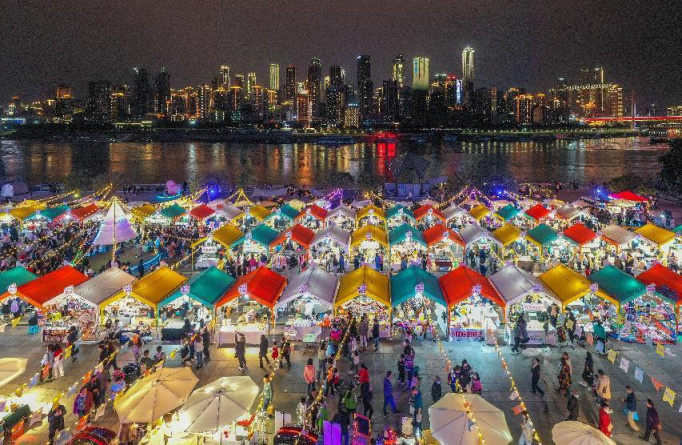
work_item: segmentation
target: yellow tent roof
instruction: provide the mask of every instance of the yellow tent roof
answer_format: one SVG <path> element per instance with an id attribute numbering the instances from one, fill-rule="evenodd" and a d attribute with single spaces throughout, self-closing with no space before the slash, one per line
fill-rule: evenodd
<path id="1" fill-rule="evenodd" d="M 144 205 L 133 208 L 131 211 L 133 215 L 139 218 L 144 219 L 156 213 L 157 210 L 156 207 L 150 204 L 144 204 Z"/>
<path id="2" fill-rule="evenodd" d="M 215 230 L 210 236 L 217 242 L 228 248 L 230 248 L 233 243 L 239 239 L 244 236 L 244 233 L 238 228 L 230 224 L 226 224 Z"/>
<path id="3" fill-rule="evenodd" d="M 384 210 L 372 204 L 364 207 L 359 210 L 356 215 L 356 220 L 359 221 L 364 218 L 372 214 L 385 221 L 386 217 Z"/>
<path id="4" fill-rule="evenodd" d="M 17 219 L 21 221 L 25 220 L 27 218 L 37 211 L 42 208 L 39 206 L 24 206 L 20 207 L 14 208 L 9 211 L 10 215 Z"/>
<path id="5" fill-rule="evenodd" d="M 518 239 L 521 235 L 521 231 L 512 225 L 508 223 L 497 229 L 492 233 L 495 238 L 505 247 Z"/>
<path id="6" fill-rule="evenodd" d="M 578 299 L 590 293 L 590 285 L 593 283 L 587 278 L 575 271 L 562 264 L 560 264 L 540 275 L 538 278 L 545 286 L 549 290 L 553 292 L 565 306 Z M 618 306 L 618 302 L 600 290 L 597 290 L 596 295 Z"/>
<path id="7" fill-rule="evenodd" d="M 152 307 L 155 311 L 160 302 L 161 302 L 185 282 L 187 278 L 166 266 L 162 266 L 132 284 L 132 291 L 131 296 L 137 300 Z M 125 292 L 121 291 L 100 304 L 100 308 L 106 306 L 126 296 Z"/>
<path id="8" fill-rule="evenodd" d="M 341 278 L 339 289 L 336 296 L 335 307 L 339 307 L 349 302 L 360 295 L 360 287 L 364 284 L 366 288 L 364 295 L 381 304 L 390 307 L 391 302 L 390 299 L 389 278 L 385 275 L 367 266 L 364 266 L 348 274 Z"/>
<path id="9" fill-rule="evenodd" d="M 294 199 L 290 201 L 289 200 L 288 204 L 295 209 L 300 211 L 306 206 L 305 203 L 300 200 L 296 199 Z"/>
<path id="10" fill-rule="evenodd" d="M 656 244 L 660 247 L 674 240 L 675 238 L 675 233 L 672 232 L 657 226 L 647 222 L 647 224 L 635 230 L 635 234 L 636 233 Z"/>
<path id="11" fill-rule="evenodd" d="M 478 221 L 479 220 L 487 215 L 490 211 L 486 206 L 482 205 L 478 205 L 470 210 L 470 212 L 469 212 L 474 219 Z"/>
<path id="12" fill-rule="evenodd" d="M 255 205 L 249 209 L 249 214 L 258 220 L 261 221 L 271 213 L 268 209 L 263 206 L 259 205 Z"/>
<path id="13" fill-rule="evenodd" d="M 388 248 L 388 236 L 386 232 L 382 229 L 371 225 L 367 225 L 353 232 L 351 239 L 351 247 L 353 247 L 360 244 L 364 241 L 369 239 L 377 242 L 387 248 Z"/>

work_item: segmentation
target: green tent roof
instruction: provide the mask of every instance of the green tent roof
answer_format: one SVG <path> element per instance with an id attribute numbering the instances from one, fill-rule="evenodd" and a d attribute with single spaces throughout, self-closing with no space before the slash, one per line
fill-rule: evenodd
<path id="1" fill-rule="evenodd" d="M 20 266 L 18 266 L 0 273 L 0 294 L 5 293 L 10 285 L 14 283 L 18 287 L 36 279 L 38 276 Z"/>
<path id="2" fill-rule="evenodd" d="M 35 219 L 39 216 L 43 217 L 51 221 L 63 214 L 71 210 L 68 205 L 59 205 L 61 206 L 52 207 L 41 210 L 32 214 L 27 220 Z"/>
<path id="3" fill-rule="evenodd" d="M 392 218 L 396 216 L 402 212 L 403 215 L 407 216 L 410 220 L 415 220 L 414 213 L 410 210 L 401 205 L 397 205 L 392 207 L 386 211 L 386 218 L 387 220 Z"/>
<path id="4" fill-rule="evenodd" d="M 527 236 L 541 245 L 544 246 L 552 242 L 558 238 L 558 233 L 550 227 L 545 224 L 541 224 L 527 232 Z"/>
<path id="5" fill-rule="evenodd" d="M 408 237 L 408 233 L 410 233 L 413 241 L 426 246 L 426 243 L 421 232 L 415 228 L 407 224 L 404 223 L 389 232 L 389 245 L 393 245 L 405 241 Z"/>
<path id="6" fill-rule="evenodd" d="M 682 234 L 682 224 L 681 224 L 677 226 L 674 230 L 675 233 L 678 234 Z"/>
<path id="7" fill-rule="evenodd" d="M 390 281 L 391 297 L 392 304 L 394 307 L 408 300 L 416 295 L 417 291 L 416 287 L 423 285 L 423 295 L 433 301 L 445 306 L 447 306 L 439 284 L 438 279 L 421 268 L 416 266 L 412 266 L 391 277 Z"/>
<path id="8" fill-rule="evenodd" d="M 646 293 L 646 286 L 638 281 L 633 277 L 611 265 L 609 265 L 591 274 L 588 278 L 593 282 L 598 284 L 600 289 L 615 300 L 623 304 L 628 302 Z"/>
<path id="9" fill-rule="evenodd" d="M 185 214 L 186 210 L 178 204 L 174 204 L 161 210 L 159 213 L 163 216 L 170 219 L 174 219 L 179 217 Z"/>
<path id="10" fill-rule="evenodd" d="M 269 214 L 265 219 L 266 220 L 277 217 L 283 217 L 293 221 L 300 212 L 290 205 L 289 204 L 285 204 Z"/>
<path id="11" fill-rule="evenodd" d="M 193 277 L 185 284 L 189 286 L 189 292 L 187 295 L 191 298 L 209 307 L 213 307 L 215 304 L 235 282 L 236 279 L 215 267 L 210 267 L 199 274 Z M 172 294 L 159 304 L 159 307 L 164 306 L 183 296 L 182 288 Z"/>
<path id="12" fill-rule="evenodd" d="M 496 212 L 502 219 L 506 221 L 518 215 L 520 212 L 517 208 L 510 204 L 500 209 Z"/>
<path id="13" fill-rule="evenodd" d="M 260 224 L 248 233 L 246 237 L 259 244 L 260 244 L 268 249 L 271 243 L 278 235 L 278 234 L 275 230 L 264 224 Z"/>

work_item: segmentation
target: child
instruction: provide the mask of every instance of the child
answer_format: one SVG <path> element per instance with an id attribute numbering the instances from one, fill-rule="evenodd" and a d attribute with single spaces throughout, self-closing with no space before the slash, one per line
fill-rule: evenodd
<path id="1" fill-rule="evenodd" d="M 273 345 L 271 355 L 273 362 L 273 364 L 278 363 L 281 368 L 281 363 L 277 361 L 279 360 L 279 352 L 277 344 L 277 343 L 276 339 L 273 343 Z"/>
<path id="2" fill-rule="evenodd" d="M 351 369 L 349 372 L 349 374 L 357 373 L 359 369 L 359 365 L 360 361 L 359 354 L 357 350 L 356 349 L 353 353 L 353 361 Z"/>
<path id="3" fill-rule="evenodd" d="M 472 375 L 471 384 L 471 393 L 480 395 L 482 392 L 482 384 L 480 380 L 479 374 L 475 371 Z"/>
<path id="4" fill-rule="evenodd" d="M 299 403 L 297 407 L 297 411 L 298 423 L 305 429 L 306 412 L 307 410 L 306 399 L 305 397 L 301 397 Z"/>

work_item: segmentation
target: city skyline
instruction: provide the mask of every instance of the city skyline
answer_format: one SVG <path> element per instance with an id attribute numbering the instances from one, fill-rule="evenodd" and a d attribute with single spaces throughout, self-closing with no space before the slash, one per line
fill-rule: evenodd
<path id="1" fill-rule="evenodd" d="M 195 85 L 214 77 L 215 67 L 227 63 L 235 73 L 256 72 L 262 86 L 268 86 L 268 63 L 294 64 L 302 74 L 313 57 L 321 57 L 324 66 L 339 65 L 349 70 L 351 82 L 355 80 L 354 59 L 362 53 L 372 56 L 372 80 L 375 86 L 389 78 L 394 55 L 401 52 L 410 62 L 415 55 L 430 58 L 430 72 L 460 75 L 460 50 L 469 44 L 476 49 L 476 71 L 480 86 L 522 86 L 534 92 L 552 87 L 557 77 L 568 76 L 582 66 L 604 66 L 611 77 L 636 91 L 639 102 L 672 105 L 682 102 L 682 94 L 677 67 L 682 65 L 682 56 L 675 43 L 682 39 L 679 23 L 681 5 L 645 5 L 632 1 L 616 1 L 603 6 L 581 1 L 574 5 L 537 4 L 532 7 L 513 5 L 504 8 L 464 1 L 451 8 L 442 8 L 443 2 L 432 1 L 394 6 L 384 2 L 338 8 L 326 4 L 313 8 L 309 1 L 297 0 L 283 13 L 265 4 L 250 5 L 250 13 L 245 15 L 239 6 L 210 1 L 202 3 L 200 9 L 186 2 L 170 1 L 162 6 L 149 4 L 95 5 L 80 1 L 65 6 L 30 2 L 7 4 L 0 25 L 7 38 L 0 41 L 0 98 L 6 99 L 14 94 L 30 99 L 42 97 L 63 82 L 72 86 L 77 95 L 84 96 L 90 79 L 108 79 L 113 83 L 129 83 L 131 66 L 147 67 L 152 72 L 165 65 L 173 74 L 173 86 Z M 304 34 L 290 32 L 300 27 Z M 562 26 L 555 26 L 560 16 Z"/>

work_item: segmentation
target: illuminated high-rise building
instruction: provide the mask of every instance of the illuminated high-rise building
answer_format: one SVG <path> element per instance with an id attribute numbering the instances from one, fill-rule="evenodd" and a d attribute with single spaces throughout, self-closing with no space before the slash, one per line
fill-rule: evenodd
<path id="1" fill-rule="evenodd" d="M 310 99 L 313 116 L 318 116 L 319 114 L 320 93 L 322 77 L 322 68 L 321 61 L 319 57 L 312 58 L 309 66 L 307 79 L 309 96 Z"/>
<path id="2" fill-rule="evenodd" d="M 72 97 L 72 91 L 71 87 L 68 86 L 63 84 L 61 84 L 57 86 L 56 98 L 59 99 L 71 99 Z"/>
<path id="3" fill-rule="evenodd" d="M 111 104 L 111 86 L 109 82 L 105 80 L 98 81 L 90 81 L 88 85 L 88 95 L 87 100 L 86 115 L 89 120 L 96 122 L 103 122 L 109 119 Z"/>
<path id="4" fill-rule="evenodd" d="M 304 90 L 297 93 L 296 100 L 297 121 L 305 128 L 309 127 L 311 123 L 312 119 L 312 103 L 308 91 Z"/>
<path id="5" fill-rule="evenodd" d="M 234 85 L 229 88 L 228 105 L 230 110 L 235 111 L 239 110 L 243 100 L 244 92 L 243 88 L 237 85 Z"/>
<path id="6" fill-rule="evenodd" d="M 474 49 L 468 45 L 462 52 L 462 65 L 463 101 L 465 105 L 470 106 L 473 98 L 474 86 Z"/>
<path id="7" fill-rule="evenodd" d="M 156 77 L 154 87 L 154 112 L 167 116 L 170 99 L 170 75 L 166 69 L 167 68 L 162 68 Z"/>
<path id="8" fill-rule="evenodd" d="M 288 64 L 285 69 L 285 73 L 284 100 L 293 103 L 296 97 L 296 67 L 292 64 Z"/>
<path id="9" fill-rule="evenodd" d="M 391 79 L 397 82 L 399 88 L 403 88 L 404 84 L 404 70 L 405 60 L 403 54 L 398 54 L 393 58 L 392 71 L 392 75 Z"/>
<path id="10" fill-rule="evenodd" d="M 110 101 L 110 109 L 109 116 L 111 121 L 118 121 L 126 119 L 130 113 L 129 106 L 129 89 L 127 85 L 116 85 L 112 87 Z"/>
<path id="11" fill-rule="evenodd" d="M 203 84 L 198 86 L 197 90 L 196 117 L 202 120 L 208 120 L 211 109 L 212 99 L 212 89 L 210 85 Z"/>
<path id="12" fill-rule="evenodd" d="M 245 91 L 246 90 L 246 86 L 245 77 L 243 74 L 236 74 L 235 77 L 235 82 L 234 86 L 238 86 L 239 87 L 243 90 Z"/>
<path id="13" fill-rule="evenodd" d="M 413 60 L 413 77 L 412 86 L 413 90 L 428 90 L 430 82 L 429 81 L 429 59 L 425 57 L 415 57 Z"/>
<path id="14" fill-rule="evenodd" d="M 143 117 L 148 113 L 152 111 L 153 96 L 149 80 L 149 77 L 146 69 L 142 68 L 134 68 L 135 77 L 133 98 L 132 103 L 132 115 L 137 118 Z"/>
<path id="15" fill-rule="evenodd" d="M 253 86 L 257 85 L 256 74 L 255 72 L 251 72 L 247 74 L 246 94 L 250 96 L 252 92 Z"/>
<path id="16" fill-rule="evenodd" d="M 371 116 L 373 101 L 373 84 L 371 78 L 371 59 L 369 55 L 360 55 L 357 59 L 357 71 L 358 103 L 360 114 L 360 120 L 363 121 Z"/>
<path id="17" fill-rule="evenodd" d="M 330 68 L 330 87 L 342 88 L 344 84 L 344 78 L 343 71 L 341 67 L 337 65 L 332 65 Z"/>
<path id="18" fill-rule="evenodd" d="M 230 71 L 230 67 L 226 65 L 221 65 L 218 80 L 218 86 L 224 89 L 228 89 L 230 87 L 231 83 Z"/>
<path id="19" fill-rule="evenodd" d="M 280 68 L 279 64 L 273 64 L 270 64 L 269 73 L 269 89 L 271 90 L 278 91 L 280 88 Z"/>
<path id="20" fill-rule="evenodd" d="M 393 122 L 397 121 L 399 113 L 399 84 L 397 80 L 383 80 L 381 114 L 385 121 L 389 122 Z"/>

